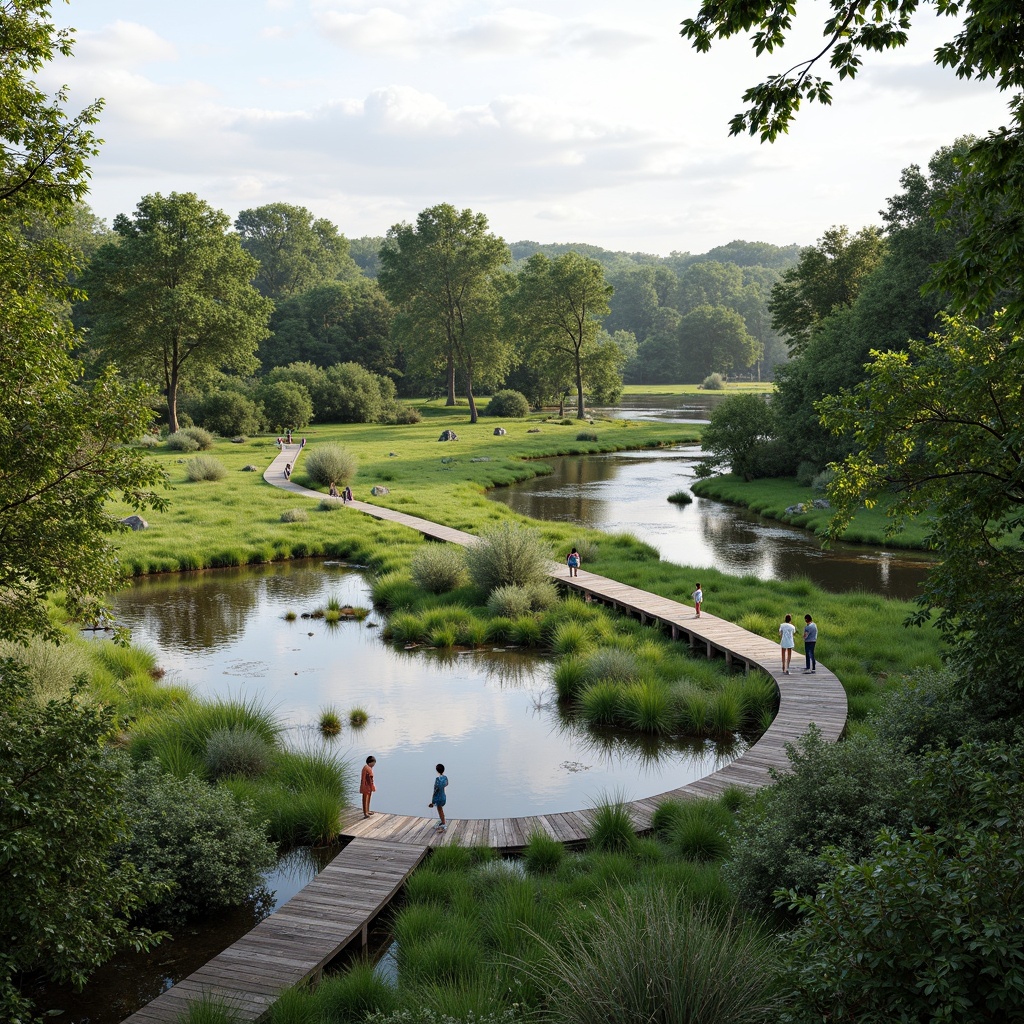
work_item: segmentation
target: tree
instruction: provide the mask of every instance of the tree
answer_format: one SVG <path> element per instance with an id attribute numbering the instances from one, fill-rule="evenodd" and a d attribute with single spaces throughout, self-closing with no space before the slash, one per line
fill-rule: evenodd
<path id="1" fill-rule="evenodd" d="M 702 449 L 707 455 L 699 466 L 699 475 L 708 476 L 716 469 L 730 471 L 748 481 L 756 477 L 771 476 L 778 458 L 776 437 L 777 431 L 774 409 L 759 395 L 731 395 L 717 403 L 711 413 L 710 422 L 702 436 Z"/>
<path id="2" fill-rule="evenodd" d="M 289 380 L 281 380 L 263 385 L 258 392 L 258 398 L 263 407 L 265 421 L 275 430 L 301 429 L 307 426 L 313 417 L 313 404 L 309 393 L 303 385 Z"/>
<path id="3" fill-rule="evenodd" d="M 959 78 L 993 80 L 1001 91 L 1015 90 L 1009 104 L 1010 122 L 978 141 L 960 162 L 961 178 L 954 191 L 934 208 L 940 224 L 957 215 L 965 215 L 969 229 L 959 240 L 952 255 L 937 270 L 932 285 L 951 296 L 954 311 L 970 316 L 984 315 L 995 305 L 1005 306 L 1012 326 L 1024 321 L 1024 273 L 1019 255 L 1024 239 L 1024 80 L 1024 63 L 1020 59 L 1024 21 L 1020 6 L 1008 0 L 965 0 L 961 3 L 925 0 L 938 14 L 958 18 L 956 35 L 935 50 L 935 64 L 951 69 Z M 871 0 L 829 0 L 829 13 L 824 22 L 825 46 L 815 55 L 745 91 L 743 101 L 751 105 L 731 119 L 730 133 L 760 134 L 762 141 L 773 141 L 787 130 L 803 99 L 830 104 L 832 83 L 814 74 L 816 64 L 825 57 L 840 79 L 855 77 L 863 64 L 863 54 L 901 47 L 908 41 L 912 14 L 921 6 L 921 0 L 896 0 L 882 5 Z M 752 41 L 757 54 L 784 46 L 797 8 L 795 0 L 730 0 L 704 0 L 696 17 L 683 21 L 681 34 L 700 52 L 707 52 L 715 41 L 753 30 Z"/>
<path id="4" fill-rule="evenodd" d="M 358 278 L 359 270 L 349 254 L 349 243 L 332 222 L 323 218 L 317 219 L 307 208 L 284 203 L 275 203 L 240 211 L 234 226 L 240 237 L 243 248 L 258 261 L 259 267 L 253 282 L 260 293 L 276 301 L 289 298 L 329 281 Z"/>
<path id="5" fill-rule="evenodd" d="M 728 307 L 704 304 L 696 307 L 680 319 L 678 331 L 683 375 L 680 379 L 701 380 L 712 372 L 730 373 L 735 369 L 745 369 L 753 365 L 762 354 L 762 346 L 748 331 L 741 315 Z"/>
<path id="6" fill-rule="evenodd" d="M 837 310 L 852 305 L 863 281 L 879 264 L 884 252 L 884 244 L 880 230 L 874 227 L 864 227 L 852 237 L 845 226 L 830 228 L 816 244 L 804 250 L 795 266 L 786 271 L 773 289 L 768 307 L 771 314 L 773 328 L 789 337 L 790 354 L 800 354 L 807 346 L 814 330 L 824 319 Z"/>
<path id="7" fill-rule="evenodd" d="M 76 206 L 87 187 L 86 161 L 96 147 L 90 129 L 98 109 L 95 104 L 74 117 L 65 113 L 62 95 L 51 101 L 27 78 L 56 53 L 70 53 L 70 32 L 56 30 L 48 19 L 48 3 L 27 2 L 2 8 L 3 45 L 0 49 L 0 326 L 0 560 L 0 639 L 20 641 L 35 633 L 59 638 L 47 615 L 47 594 L 63 591 L 73 616 L 94 597 L 114 590 L 123 576 L 106 539 L 121 528 L 107 508 L 110 497 L 123 497 L 136 511 L 161 504 L 147 489 L 161 479 L 158 470 L 130 443 L 146 431 L 151 420 L 144 388 L 125 386 L 108 372 L 87 384 L 70 352 L 77 340 L 63 312 L 74 293 L 67 284 L 79 271 L 74 253 L 57 234 L 74 221 Z M 23 225 L 42 221 L 56 228 L 37 237 Z"/>
<path id="8" fill-rule="evenodd" d="M 178 388 L 184 383 L 198 385 L 214 371 L 224 369 L 245 373 L 256 369 L 256 347 L 267 334 L 267 322 L 273 305 L 250 285 L 259 265 L 242 249 L 238 237 L 227 233 L 229 219 L 191 193 L 173 193 L 167 197 L 156 194 L 141 199 L 132 218 L 120 214 L 113 223 L 120 242 L 103 246 L 94 256 L 84 283 L 89 294 L 88 313 L 93 319 L 93 336 L 107 357 L 150 381 L 158 381 L 166 398 L 170 431 L 178 430 Z"/>
<path id="9" fill-rule="evenodd" d="M 455 405 L 455 373 L 458 366 L 464 378 L 472 423 L 479 418 L 473 392 L 474 384 L 497 383 L 503 380 L 511 360 L 511 349 L 504 336 L 499 309 L 501 295 L 507 288 L 507 275 L 504 269 L 510 258 L 505 242 L 489 232 L 486 216 L 467 210 L 458 211 L 448 203 L 422 210 L 415 225 L 399 224 L 391 227 L 381 252 L 380 285 L 399 312 L 395 322 L 395 332 L 405 346 L 409 362 L 420 369 L 444 370 L 448 405 Z"/>
<path id="10" fill-rule="evenodd" d="M 106 712 L 76 694 L 43 704 L 35 698 L 20 666 L 10 660 L 0 662 L 0 890 L 0 1018 L 14 1022 L 30 1020 L 28 1001 L 18 993 L 18 978 L 34 974 L 82 985 L 90 972 L 122 947 L 148 948 L 160 937 L 128 924 L 129 919 L 146 901 L 147 895 L 160 896 L 160 886 L 148 889 L 130 863 L 112 864 L 112 855 L 127 830 L 118 796 L 125 774 L 123 763 L 105 748 L 105 738 L 113 726 Z"/>
<path id="11" fill-rule="evenodd" d="M 1024 713 L 1024 482 L 1021 473 L 1024 457 L 1024 336 L 1011 330 L 1001 314 L 984 329 L 950 316 L 931 341 L 912 341 L 905 352 L 873 352 L 867 379 L 855 388 L 824 400 L 821 409 L 827 427 L 853 435 L 857 450 L 842 463 L 829 492 L 837 513 L 829 532 L 838 537 L 859 505 L 875 503 L 879 494 L 893 492 L 896 497 L 889 510 L 896 530 L 910 517 L 930 518 L 933 524 L 930 543 L 940 558 L 929 575 L 921 600 L 921 618 L 934 608 L 967 688 L 994 723 Z"/>
<path id="12" fill-rule="evenodd" d="M 394 372 L 399 353 L 391 335 L 394 312 L 376 281 L 360 279 L 349 282 L 332 282 L 321 285 L 277 305 L 270 321 L 272 334 L 260 345 L 259 357 L 263 366 L 269 368 L 306 360 L 324 367 L 339 362 L 357 362 L 376 373 Z"/>
<path id="13" fill-rule="evenodd" d="M 511 300 L 519 330 L 524 339 L 528 361 L 545 367 L 545 376 L 552 380 L 570 381 L 577 397 L 577 418 L 585 419 L 586 364 L 589 353 L 596 349 L 601 320 L 608 314 L 612 287 L 605 281 L 603 269 L 599 263 L 576 252 L 567 252 L 552 261 L 541 252 L 531 256 L 518 278 L 516 289 Z"/>

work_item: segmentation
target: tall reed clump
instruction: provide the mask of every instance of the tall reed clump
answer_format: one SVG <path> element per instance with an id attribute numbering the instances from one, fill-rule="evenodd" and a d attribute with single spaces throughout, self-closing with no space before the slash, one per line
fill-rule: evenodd
<path id="1" fill-rule="evenodd" d="M 611 852 L 632 850 L 637 843 L 636 829 L 625 801 L 620 796 L 605 796 L 597 806 L 589 812 L 591 831 L 590 840 L 591 846 L 599 850 Z"/>
<path id="2" fill-rule="evenodd" d="M 504 522 L 482 534 L 478 542 L 465 549 L 467 567 L 473 583 L 488 595 L 498 587 L 511 585 L 528 586 L 547 581 L 550 555 L 544 542 L 537 531 L 511 522 Z"/>
<path id="3" fill-rule="evenodd" d="M 771 1019 L 781 1005 L 775 993 L 776 961 L 771 945 L 742 921 L 687 903 L 681 893 L 652 886 L 646 890 L 613 892 L 609 905 L 595 910 L 590 926 L 570 928 L 560 942 L 542 941 L 545 956 L 539 965 L 528 969 L 545 991 L 550 1017 L 562 1024 L 592 1024 L 597 1021 L 661 1024 L 750 1024 Z"/>
<path id="4" fill-rule="evenodd" d="M 228 472 L 221 461 L 211 456 L 196 456 L 186 461 L 185 470 L 187 479 L 192 482 L 213 481 L 218 481 L 224 478 Z"/>
<path id="5" fill-rule="evenodd" d="M 355 477 L 358 465 L 357 457 L 348 450 L 336 443 L 314 445 L 305 456 L 301 465 L 307 476 L 320 486 L 328 486 L 332 483 L 338 484 L 349 483 Z"/>
<path id="6" fill-rule="evenodd" d="M 468 578 L 464 551 L 459 545 L 443 543 L 428 543 L 421 546 L 414 555 L 410 567 L 410 572 L 414 585 L 429 593 L 438 594 L 447 593 L 465 584 Z"/>
<path id="7" fill-rule="evenodd" d="M 371 583 L 371 594 L 374 605 L 385 610 L 392 611 L 397 609 L 414 607 L 421 599 L 422 595 L 416 584 L 404 573 L 393 571 L 376 576 Z"/>

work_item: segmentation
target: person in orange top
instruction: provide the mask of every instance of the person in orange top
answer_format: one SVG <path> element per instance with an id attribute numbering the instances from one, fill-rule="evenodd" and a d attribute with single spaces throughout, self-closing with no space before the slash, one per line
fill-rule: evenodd
<path id="1" fill-rule="evenodd" d="M 376 758 L 371 755 L 367 757 L 366 762 L 361 771 L 359 790 L 361 795 L 363 816 L 368 817 L 375 812 L 370 811 L 370 804 L 371 796 L 375 789 L 373 767 L 376 762 Z"/>

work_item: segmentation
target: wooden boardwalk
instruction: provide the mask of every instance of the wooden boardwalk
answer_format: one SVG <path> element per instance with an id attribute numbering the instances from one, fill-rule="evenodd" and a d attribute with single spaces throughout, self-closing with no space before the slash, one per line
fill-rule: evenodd
<path id="1" fill-rule="evenodd" d="M 785 745 L 801 737 L 813 723 L 830 742 L 838 739 L 845 727 L 848 709 L 846 694 L 838 678 L 819 663 L 815 675 L 803 675 L 798 654 L 793 675 L 782 675 L 778 644 L 704 611 L 698 620 L 691 607 L 580 569 L 578 577 L 568 578 L 566 566 L 553 562 L 549 573 L 556 583 L 640 620 L 664 628 L 674 638 L 711 658 L 719 658 L 738 670 L 761 669 L 774 679 L 779 695 L 779 710 L 771 726 L 754 745 L 733 761 L 705 777 L 680 788 L 631 802 L 627 805 L 638 831 L 649 830 L 654 810 L 664 800 L 718 795 L 730 786 L 757 789 L 770 781 L 770 769 L 788 767 Z M 591 811 L 584 809 L 555 814 L 492 819 L 450 819 L 446 834 L 433 833 L 434 818 L 377 813 L 365 820 L 357 808 L 343 819 L 343 835 L 430 846 L 452 844 L 485 845 L 509 852 L 520 851 L 537 830 L 566 843 L 584 843 L 590 836 Z M 378 519 L 396 522 L 433 539 L 469 546 L 478 540 L 474 535 L 366 502 L 354 501 L 348 506 Z M 264 475 L 266 482 L 321 501 L 325 495 L 284 480 L 283 465 L 298 456 L 297 444 L 279 454 Z"/>
<path id="2" fill-rule="evenodd" d="M 173 1024 L 187 1011 L 189 1004 L 205 997 L 222 1000 L 233 1012 L 239 1022 L 260 1021 L 283 991 L 306 979 L 317 976 L 324 966 L 357 937 L 365 944 L 368 925 L 388 903 L 427 853 L 427 846 L 359 839 L 351 841 L 326 868 L 281 908 L 212 960 L 125 1020 L 124 1024 Z"/>

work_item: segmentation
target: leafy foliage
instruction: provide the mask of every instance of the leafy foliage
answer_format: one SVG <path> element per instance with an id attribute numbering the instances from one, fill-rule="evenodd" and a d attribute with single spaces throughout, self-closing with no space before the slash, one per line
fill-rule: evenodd
<path id="1" fill-rule="evenodd" d="M 706 455 L 699 467 L 699 475 L 708 475 L 716 469 L 727 469 L 746 480 L 761 476 L 773 475 L 782 469 L 785 456 L 777 440 L 777 423 L 774 408 L 759 395 L 746 394 L 728 396 L 715 405 L 702 438 L 702 448 Z"/>
<path id="2" fill-rule="evenodd" d="M 907 832 L 884 829 L 867 856 L 860 860 L 838 852 L 828 857 L 833 877 L 814 894 L 790 895 L 790 907 L 801 914 L 801 923 L 791 938 L 789 974 L 798 1008 L 841 1024 L 926 1020 L 968 1022 L 1015 1019 L 1024 1000 L 1024 812 L 1024 778 L 1019 750 L 993 745 L 987 748 L 964 747 L 952 755 L 944 751 L 929 756 L 914 784 L 921 822 Z"/>
<path id="3" fill-rule="evenodd" d="M 122 761 L 106 752 L 103 742 L 112 724 L 103 710 L 79 700 L 76 692 L 45 703 L 34 699 L 23 669 L 11 661 L 0 662 L 0 888 L 5 896 L 0 903 L 0 1015 L 6 1020 L 26 1019 L 26 1003 L 17 991 L 18 977 L 35 971 L 57 980 L 84 983 L 90 971 L 123 947 L 147 948 L 156 937 L 128 923 L 148 899 L 161 894 L 160 886 L 148 887 L 137 870 L 126 862 L 112 867 L 109 859 L 129 828 L 121 795 L 126 768 Z"/>
<path id="4" fill-rule="evenodd" d="M 92 333 L 107 357 L 151 383 L 158 383 L 166 399 L 171 431 L 178 429 L 178 386 L 189 381 L 201 382 L 212 371 L 223 369 L 247 372 L 256 367 L 255 351 L 260 340 L 265 337 L 272 304 L 250 285 L 259 264 L 242 249 L 238 236 L 227 232 L 230 220 L 191 193 L 167 195 L 153 194 L 140 200 L 132 217 L 122 214 L 113 220 L 118 242 L 102 246 L 92 258 L 85 281 L 90 296 L 85 312 L 92 322 Z"/>
<path id="5" fill-rule="evenodd" d="M 252 807 L 238 803 L 229 791 L 213 787 L 194 776 L 180 778 L 164 773 L 156 761 L 148 761 L 134 768 L 126 780 L 123 799 L 131 830 L 116 850 L 115 863 L 135 866 L 150 887 L 164 895 L 147 908 L 147 919 L 162 924 L 179 923 L 196 916 L 243 904 L 256 894 L 262 883 L 262 873 L 276 862 L 276 849 L 268 842 L 265 824 L 254 819 Z"/>
<path id="6" fill-rule="evenodd" d="M 524 586 L 547 581 L 549 557 L 539 533 L 535 530 L 509 522 L 504 522 L 482 534 L 478 542 L 468 547 L 465 552 L 466 562 L 471 579 L 477 587 L 489 594 L 498 587 L 511 585 Z"/>
<path id="7" fill-rule="evenodd" d="M 490 400 L 485 411 L 485 415 L 508 418 L 522 418 L 527 416 L 529 412 L 529 403 L 525 396 L 514 390 L 503 390 L 495 393 Z"/>
<path id="8" fill-rule="evenodd" d="M 783 888 L 807 895 L 834 870 L 822 856 L 828 848 L 840 849 L 853 860 L 869 852 L 873 838 L 882 827 L 906 822 L 911 763 L 895 749 L 857 734 L 841 744 L 827 744 L 813 727 L 798 743 L 786 745 L 791 767 L 786 773 L 773 770 L 774 785 L 760 792 L 753 806 L 741 817 L 731 857 L 722 870 L 743 904 L 755 913 L 766 914 L 774 908 L 776 890 Z"/>
<path id="9" fill-rule="evenodd" d="M 466 582 L 467 576 L 465 554 L 461 547 L 453 544 L 428 543 L 420 547 L 416 552 L 410 565 L 410 573 L 415 584 L 422 589 L 435 594 L 447 593 Z"/>

